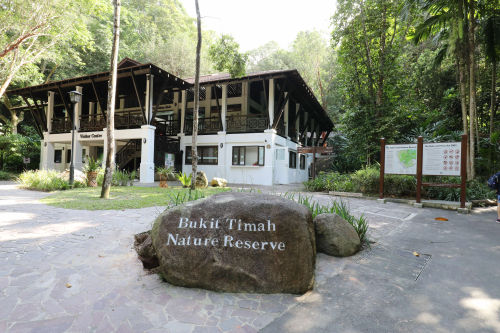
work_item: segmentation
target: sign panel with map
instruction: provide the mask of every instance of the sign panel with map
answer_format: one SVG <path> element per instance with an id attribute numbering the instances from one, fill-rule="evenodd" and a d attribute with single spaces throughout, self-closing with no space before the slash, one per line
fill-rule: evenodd
<path id="1" fill-rule="evenodd" d="M 422 174 L 427 175 L 439 175 L 460 176 L 461 166 L 461 142 L 451 142 L 447 143 L 431 143 L 423 144 L 423 157 Z"/>
<path id="2" fill-rule="evenodd" d="M 399 144 L 397 145 L 385 145 L 385 168 L 384 173 L 389 174 L 406 174 L 415 175 L 417 170 L 416 171 L 417 161 L 417 144 Z"/>

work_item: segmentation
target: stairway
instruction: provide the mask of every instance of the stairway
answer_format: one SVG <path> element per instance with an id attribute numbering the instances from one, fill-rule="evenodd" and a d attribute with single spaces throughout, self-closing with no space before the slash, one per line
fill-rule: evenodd
<path id="1" fill-rule="evenodd" d="M 136 139 L 132 139 L 127 142 L 116 154 L 115 160 L 116 164 L 120 169 L 125 167 L 130 161 L 137 157 L 140 157 L 141 147 L 141 141 Z"/>

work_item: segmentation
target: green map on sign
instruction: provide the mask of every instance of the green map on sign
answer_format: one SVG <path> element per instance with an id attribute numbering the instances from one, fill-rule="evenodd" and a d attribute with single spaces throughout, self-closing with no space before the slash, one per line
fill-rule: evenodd
<path id="1" fill-rule="evenodd" d="M 397 151 L 397 155 L 400 162 L 405 168 L 408 168 L 413 166 L 416 164 L 416 160 L 417 154 L 415 149 L 408 149 L 404 150 Z"/>

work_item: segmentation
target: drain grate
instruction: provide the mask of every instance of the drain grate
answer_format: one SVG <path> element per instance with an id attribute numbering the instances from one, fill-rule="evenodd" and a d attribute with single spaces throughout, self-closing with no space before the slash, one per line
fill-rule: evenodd
<path id="1" fill-rule="evenodd" d="M 420 276 L 432 256 L 429 254 L 424 254 L 420 253 L 418 257 L 414 255 L 414 251 L 390 248 L 379 245 L 377 246 L 372 246 L 371 249 L 365 250 L 363 254 L 359 257 L 356 263 L 365 267 L 394 276 L 406 279 L 411 279 L 416 281 Z"/>

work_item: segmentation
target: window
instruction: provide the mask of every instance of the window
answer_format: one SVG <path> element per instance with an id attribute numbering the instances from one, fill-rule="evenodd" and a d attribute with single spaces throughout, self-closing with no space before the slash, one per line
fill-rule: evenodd
<path id="1" fill-rule="evenodd" d="M 265 146 L 233 146 L 232 151 L 232 165 L 237 165 L 258 166 L 263 166 L 265 158 Z"/>
<path id="2" fill-rule="evenodd" d="M 305 169 L 306 161 L 306 156 L 302 154 L 300 156 L 300 169 L 303 170 Z"/>
<path id="3" fill-rule="evenodd" d="M 66 163 L 70 163 L 71 161 L 71 151 L 72 151 L 71 149 L 67 149 L 66 152 Z"/>
<path id="4" fill-rule="evenodd" d="M 54 153 L 54 163 L 61 163 L 62 159 L 62 150 L 55 150 Z"/>
<path id="5" fill-rule="evenodd" d="M 218 165 L 218 146 L 197 146 L 198 158 L 198 165 Z M 186 146 L 186 151 L 185 164 L 192 164 L 192 146 Z"/>
<path id="6" fill-rule="evenodd" d="M 289 168 L 297 169 L 296 168 L 297 153 L 290 150 L 289 154 Z"/>
<path id="7" fill-rule="evenodd" d="M 187 90 L 187 102 L 193 102 L 194 100 L 194 88 L 192 88 Z M 205 100 L 206 96 L 206 87 L 204 87 L 200 86 L 199 95 L 200 93 L 199 100 L 201 101 Z"/>

